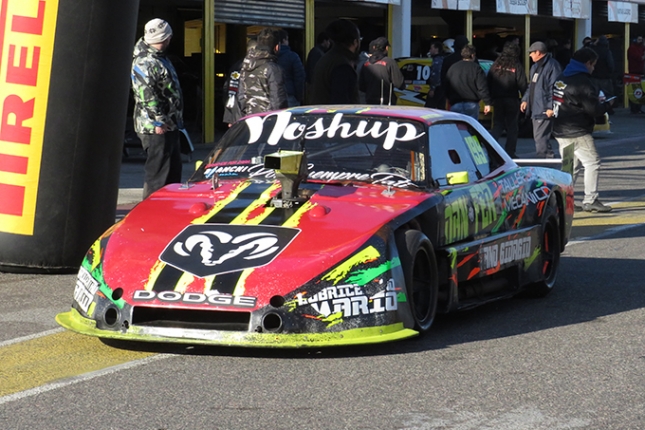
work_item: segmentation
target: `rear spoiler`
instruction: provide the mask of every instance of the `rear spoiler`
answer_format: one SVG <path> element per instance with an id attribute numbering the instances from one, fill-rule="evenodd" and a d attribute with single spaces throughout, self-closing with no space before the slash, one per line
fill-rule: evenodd
<path id="1" fill-rule="evenodd" d="M 563 171 L 573 175 L 573 167 L 574 145 L 569 145 L 564 150 L 562 159 L 557 158 L 549 159 L 515 159 L 516 164 L 523 166 L 533 166 L 548 167 Z"/>

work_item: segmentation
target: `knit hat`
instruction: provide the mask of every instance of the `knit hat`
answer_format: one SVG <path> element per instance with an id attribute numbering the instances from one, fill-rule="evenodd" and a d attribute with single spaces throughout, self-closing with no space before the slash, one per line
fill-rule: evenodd
<path id="1" fill-rule="evenodd" d="M 173 35 L 172 30 L 169 24 L 165 21 L 161 19 L 156 18 L 149 21 L 145 26 L 144 39 L 146 43 L 150 44 L 154 44 L 161 43 Z"/>

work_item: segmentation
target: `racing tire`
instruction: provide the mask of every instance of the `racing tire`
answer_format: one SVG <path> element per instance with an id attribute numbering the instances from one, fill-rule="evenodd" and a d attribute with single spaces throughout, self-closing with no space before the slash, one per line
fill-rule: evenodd
<path id="1" fill-rule="evenodd" d="M 422 333 L 427 331 L 433 323 L 436 315 L 438 298 L 438 287 L 439 283 L 437 265 L 433 247 L 429 239 L 420 231 L 410 229 L 397 234 L 396 241 L 406 286 L 406 293 L 410 311 L 414 320 L 414 329 Z"/>
<path id="2" fill-rule="evenodd" d="M 561 245 L 561 240 L 559 224 L 559 210 L 555 198 L 552 197 L 547 203 L 542 223 L 541 248 L 541 257 L 540 255 L 542 280 L 530 285 L 527 290 L 527 294 L 532 297 L 544 297 L 550 293 L 553 289 L 555 284 L 560 263 Z"/>

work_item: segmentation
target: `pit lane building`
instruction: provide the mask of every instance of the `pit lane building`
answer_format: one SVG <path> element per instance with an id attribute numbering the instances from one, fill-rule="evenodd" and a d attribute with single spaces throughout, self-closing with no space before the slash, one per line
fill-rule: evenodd
<path id="1" fill-rule="evenodd" d="M 425 55 L 429 41 L 434 38 L 446 39 L 464 33 L 476 45 L 480 56 L 508 35 L 518 35 L 525 51 L 534 40 L 572 40 L 572 51 L 581 47 L 583 38 L 607 35 L 617 64 L 617 86 L 626 68 L 626 52 L 632 37 L 645 34 L 645 0 L 618 1 L 598 0 L 216 0 L 141 0 L 138 22 L 140 35 L 146 21 L 157 16 L 168 20 L 176 33 L 171 49 L 178 61 L 185 66 L 183 73 L 188 95 L 187 105 L 188 117 L 201 126 L 204 142 L 214 141 L 216 128 L 221 127 L 222 87 L 229 66 L 244 55 L 247 38 L 266 26 L 283 28 L 289 32 L 291 48 L 304 59 L 315 42 L 315 37 L 331 21 L 340 17 L 354 20 L 361 30 L 364 45 L 378 36 L 387 36 L 392 45 L 391 53 L 393 57 Z M 525 56 L 527 71 L 529 59 Z"/>

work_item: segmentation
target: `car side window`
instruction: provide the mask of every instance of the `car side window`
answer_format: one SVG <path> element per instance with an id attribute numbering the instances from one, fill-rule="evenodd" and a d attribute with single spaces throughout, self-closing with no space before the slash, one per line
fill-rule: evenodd
<path id="1" fill-rule="evenodd" d="M 458 172 L 468 172 L 468 183 L 474 182 L 486 176 L 503 164 L 503 160 L 484 138 L 471 126 L 465 122 L 434 123 L 429 130 L 432 178 L 441 185 L 448 184 L 447 175 Z"/>
<path id="2" fill-rule="evenodd" d="M 479 173 L 479 177 L 485 177 L 504 163 L 503 159 L 499 155 L 490 145 L 486 139 L 482 136 L 471 126 L 465 122 L 458 124 L 459 132 L 470 153 Z"/>
<path id="3" fill-rule="evenodd" d="M 455 122 L 450 123 L 440 123 L 434 124 L 429 127 L 429 137 L 430 159 L 432 178 L 440 185 L 448 185 L 447 175 L 451 173 L 460 172 L 467 172 L 468 176 L 468 182 L 473 182 L 481 177 L 459 128 Z"/>

